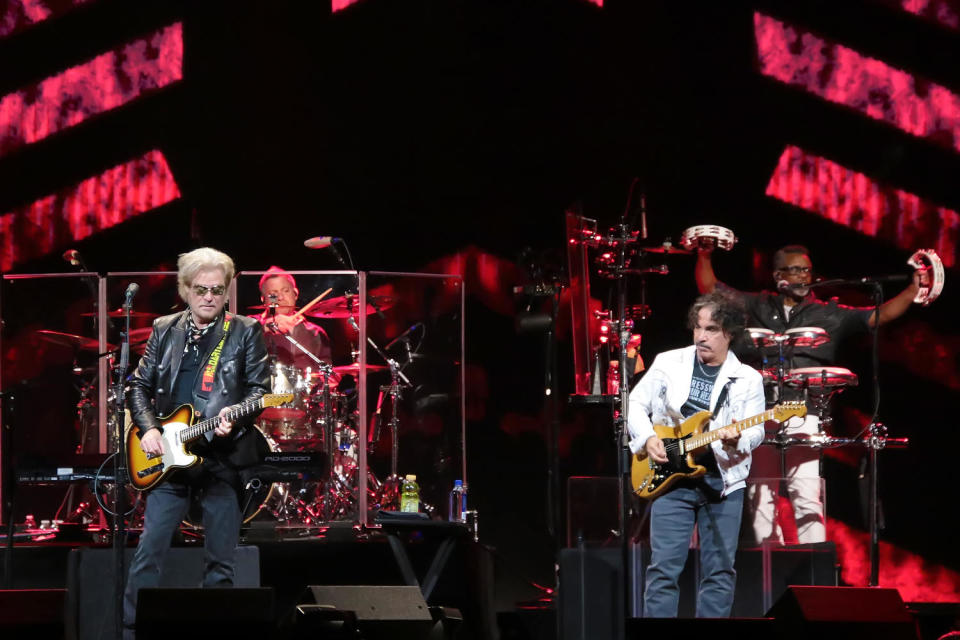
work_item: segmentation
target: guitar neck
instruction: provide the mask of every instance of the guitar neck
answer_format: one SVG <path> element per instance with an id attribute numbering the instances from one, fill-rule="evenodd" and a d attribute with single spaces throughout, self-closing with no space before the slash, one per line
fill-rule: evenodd
<path id="1" fill-rule="evenodd" d="M 688 439 L 685 444 L 685 451 L 689 452 L 707 445 L 720 438 L 720 429 L 697 434 Z M 746 429 L 773 419 L 775 415 L 775 409 L 771 409 L 762 413 L 732 424 L 726 426 L 732 426 L 736 428 L 737 434 Z"/>
<path id="2" fill-rule="evenodd" d="M 214 430 L 220 423 L 221 418 L 219 415 L 201 421 L 189 427 L 182 432 L 183 442 L 189 442 L 201 436 L 206 432 Z M 255 400 L 247 401 L 241 403 L 230 407 L 225 417 L 229 422 L 233 422 L 255 411 L 264 407 L 264 398 L 262 397 Z"/>

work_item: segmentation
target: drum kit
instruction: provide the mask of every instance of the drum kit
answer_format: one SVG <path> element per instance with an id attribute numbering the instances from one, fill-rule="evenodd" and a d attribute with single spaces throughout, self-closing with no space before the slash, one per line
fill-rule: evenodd
<path id="1" fill-rule="evenodd" d="M 271 452 L 305 460 L 304 473 L 270 483 L 257 482 L 250 488 L 260 490 L 251 501 L 251 506 L 259 505 L 246 519 L 268 516 L 281 526 L 295 528 L 355 517 L 358 503 L 359 436 L 357 426 L 358 412 L 352 408 L 351 390 L 342 390 L 341 380 L 346 376 L 358 376 L 363 369 L 369 374 L 391 370 L 391 384 L 381 388 L 381 398 L 386 390 L 394 400 L 392 475 L 383 483 L 369 469 L 367 487 L 368 503 L 374 507 L 389 507 L 394 497 L 390 478 L 396 477 L 396 404 L 403 382 L 409 383 L 396 363 L 371 342 L 388 365 L 355 363 L 333 366 L 319 359 L 303 345 L 284 334 L 299 352 L 303 353 L 315 364 L 304 368 L 279 361 L 275 352 L 270 367 L 271 393 L 293 394 L 294 400 L 278 407 L 265 409 L 255 424 L 263 435 Z M 357 297 L 349 295 L 313 303 L 305 316 L 322 319 L 353 318 L 361 312 Z M 369 315 L 390 307 L 394 300 L 384 296 L 370 296 L 364 310 Z M 324 470 L 318 475 L 310 471 Z"/>

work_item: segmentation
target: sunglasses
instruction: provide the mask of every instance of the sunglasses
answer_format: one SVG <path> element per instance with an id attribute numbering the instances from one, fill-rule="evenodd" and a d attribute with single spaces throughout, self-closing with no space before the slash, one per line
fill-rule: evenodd
<path id="1" fill-rule="evenodd" d="M 223 296 L 226 290 L 225 285 L 206 286 L 197 284 L 192 286 L 192 290 L 196 295 L 201 297 L 206 295 L 209 292 L 216 296 Z"/>

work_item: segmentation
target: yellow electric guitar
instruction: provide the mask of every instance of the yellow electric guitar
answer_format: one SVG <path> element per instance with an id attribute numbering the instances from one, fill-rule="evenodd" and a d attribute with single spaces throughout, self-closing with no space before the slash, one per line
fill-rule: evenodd
<path id="1" fill-rule="evenodd" d="M 187 468 L 202 462 L 202 458 L 190 452 L 190 446 L 206 433 L 215 429 L 220 423 L 220 417 L 216 416 L 194 423 L 197 416 L 191 404 L 184 404 L 166 416 L 158 418 L 162 425 L 163 455 L 148 455 L 141 448 L 136 426 L 131 424 L 126 428 L 125 441 L 130 484 L 139 491 L 150 489 L 166 479 L 168 475 L 177 469 Z M 285 394 L 267 394 L 256 400 L 239 404 L 231 407 L 226 417 L 232 422 L 265 407 L 275 407 L 293 401 L 293 393 Z"/>
<path id="2" fill-rule="evenodd" d="M 704 432 L 702 428 L 709 423 L 711 412 L 701 411 L 688 418 L 677 427 L 654 425 L 654 432 L 663 440 L 668 459 L 667 463 L 657 463 L 648 457 L 645 450 L 632 456 L 631 479 L 634 491 L 639 497 L 653 500 L 662 495 L 677 481 L 683 478 L 694 478 L 705 474 L 707 468 L 694 462 L 693 453 L 719 438 L 719 429 Z M 746 429 L 773 420 L 782 423 L 793 416 L 806 416 L 806 407 L 803 402 L 787 402 L 775 406 L 767 411 L 727 426 L 734 426 L 738 433 Z"/>

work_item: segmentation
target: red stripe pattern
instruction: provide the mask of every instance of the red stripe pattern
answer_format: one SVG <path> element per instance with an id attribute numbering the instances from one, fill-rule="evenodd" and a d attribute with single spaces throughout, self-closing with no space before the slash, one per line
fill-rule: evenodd
<path id="1" fill-rule="evenodd" d="M 41 199 L 24 208 L 0 215 L 0 271 L 6 272 L 19 262 L 37 257 L 125 221 L 180 197 L 180 191 L 161 151 L 153 150 L 134 160 L 107 170 L 103 174 L 87 179 L 74 187 Z"/>
<path id="2" fill-rule="evenodd" d="M 168 85 L 182 78 L 183 47 L 182 24 L 178 22 L 157 31 L 145 38 L 133 42 L 3 97 L 0 101 L 0 156 L 78 124 L 93 116 L 121 106 L 148 92 Z"/>
<path id="3" fill-rule="evenodd" d="M 913 194 L 878 184 L 865 175 L 846 168 L 830 160 L 807 153 L 795 146 L 788 146 L 783 152 L 765 191 L 768 195 L 870 236 L 881 238 L 903 249 L 934 248 L 940 256 L 945 266 L 952 267 L 956 262 L 958 235 L 960 231 L 960 215 L 955 211 L 936 205 Z"/>
<path id="4" fill-rule="evenodd" d="M 754 27 L 761 73 L 789 85 L 799 87 L 828 101 L 850 107 L 871 118 L 886 122 L 908 133 L 945 147 L 960 151 L 960 97 L 940 85 L 926 81 L 841 45 L 831 43 L 808 32 L 800 30 L 761 13 L 754 13 Z"/>

